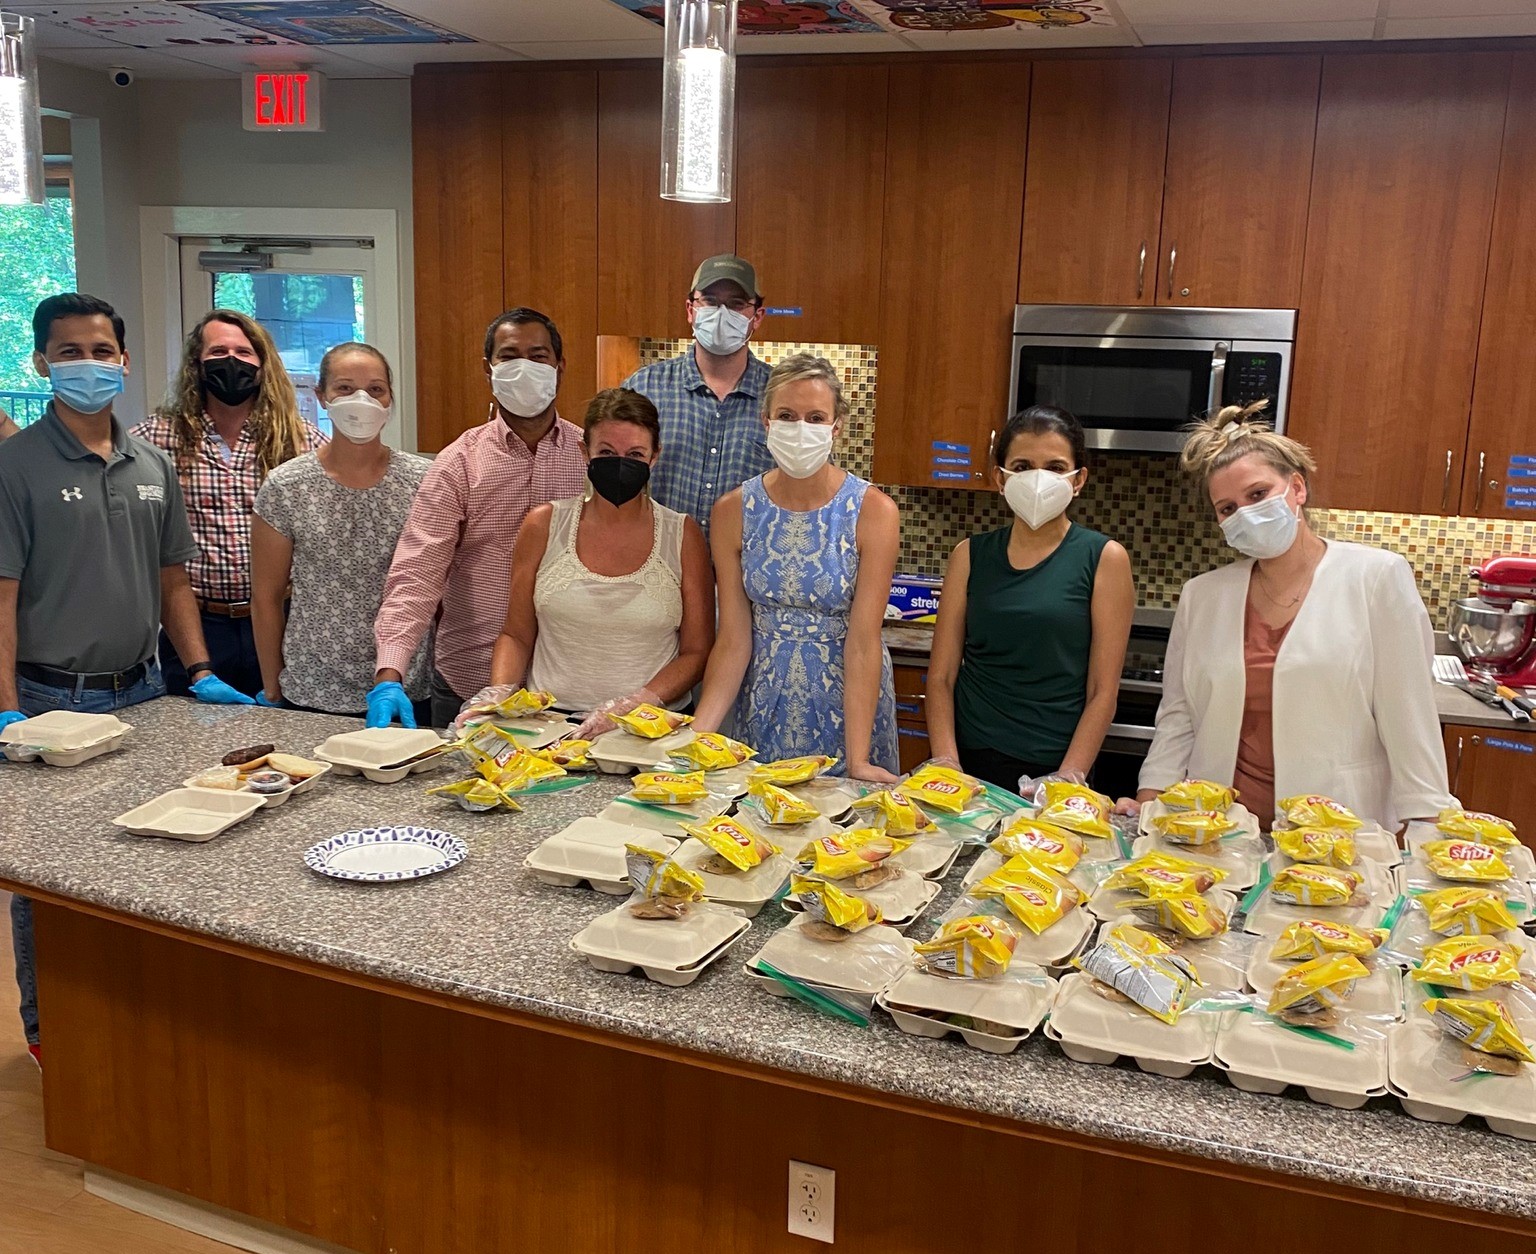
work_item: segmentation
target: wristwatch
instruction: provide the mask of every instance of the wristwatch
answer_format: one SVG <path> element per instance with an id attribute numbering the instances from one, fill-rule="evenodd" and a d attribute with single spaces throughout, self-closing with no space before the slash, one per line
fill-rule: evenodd
<path id="1" fill-rule="evenodd" d="M 190 681 L 199 671 L 205 671 L 212 675 L 213 668 L 210 660 L 205 659 L 189 665 L 185 669 L 187 675 Z"/>

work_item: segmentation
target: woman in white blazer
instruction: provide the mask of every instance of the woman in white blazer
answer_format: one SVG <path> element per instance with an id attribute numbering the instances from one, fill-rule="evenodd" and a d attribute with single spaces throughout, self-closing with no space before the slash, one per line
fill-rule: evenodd
<path id="1" fill-rule="evenodd" d="M 1180 463 L 1207 491 L 1228 543 L 1248 558 L 1194 578 L 1183 587 L 1169 643 L 1155 737 L 1139 778 L 1138 803 L 1187 777 L 1232 783 L 1267 828 L 1277 798 L 1302 793 L 1327 795 L 1392 831 L 1409 819 L 1431 817 L 1452 803 L 1431 678 L 1433 632 L 1408 563 L 1399 555 L 1366 546 L 1320 539 L 1307 523 L 1304 510 L 1315 465 L 1306 447 L 1253 420 L 1263 403 L 1244 409 L 1229 407 L 1194 428 Z"/>

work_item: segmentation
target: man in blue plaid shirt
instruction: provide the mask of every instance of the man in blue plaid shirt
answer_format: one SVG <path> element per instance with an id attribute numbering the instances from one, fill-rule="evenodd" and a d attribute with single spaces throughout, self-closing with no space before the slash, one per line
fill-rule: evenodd
<path id="1" fill-rule="evenodd" d="M 684 354 L 637 370 L 623 384 L 649 397 L 659 412 L 662 432 L 660 458 L 651 475 L 650 486 L 655 501 L 693 517 L 708 535 L 711 512 L 717 499 L 774 466 L 761 417 L 761 403 L 770 367 L 748 349 L 748 342 L 762 321 L 764 309 L 753 266 L 742 258 L 727 254 L 705 259 L 695 273 L 686 306 L 695 341 Z"/>

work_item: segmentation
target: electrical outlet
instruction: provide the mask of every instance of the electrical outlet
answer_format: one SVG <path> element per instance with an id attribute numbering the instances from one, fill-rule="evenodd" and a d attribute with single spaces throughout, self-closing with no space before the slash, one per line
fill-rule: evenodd
<path id="1" fill-rule="evenodd" d="M 830 1169 L 790 1159 L 788 1177 L 788 1233 L 831 1244 L 834 1240 L 835 1171 Z"/>

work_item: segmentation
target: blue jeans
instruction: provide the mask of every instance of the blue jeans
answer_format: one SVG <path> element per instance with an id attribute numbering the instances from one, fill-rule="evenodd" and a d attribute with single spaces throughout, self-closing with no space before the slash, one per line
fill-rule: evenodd
<path id="1" fill-rule="evenodd" d="M 130 687 L 119 691 L 48 686 L 17 675 L 19 709 L 30 717 L 56 709 L 83 713 L 109 713 L 165 695 L 165 686 L 159 666 L 152 661 L 145 677 Z M 16 978 L 20 995 L 20 1011 L 26 1040 L 31 1045 L 39 1042 L 35 956 L 31 899 L 15 894 L 10 907 Z"/>

